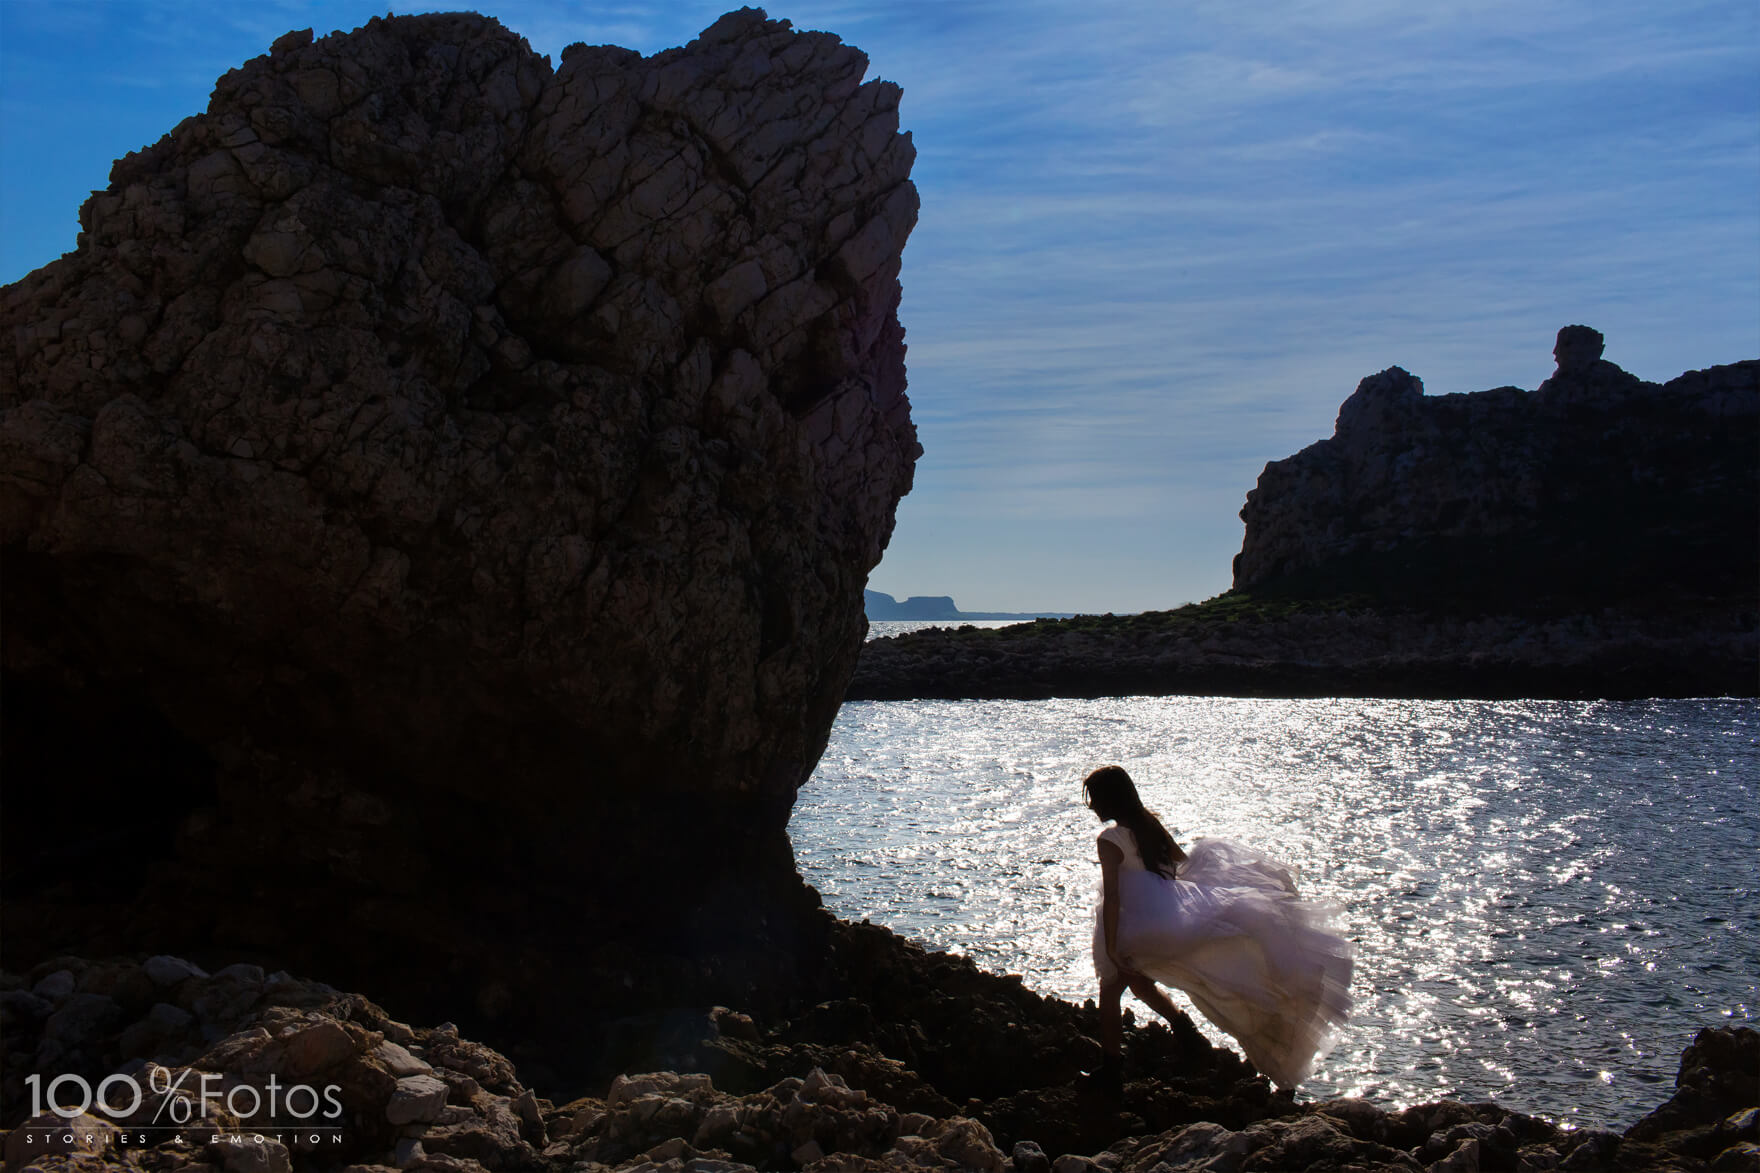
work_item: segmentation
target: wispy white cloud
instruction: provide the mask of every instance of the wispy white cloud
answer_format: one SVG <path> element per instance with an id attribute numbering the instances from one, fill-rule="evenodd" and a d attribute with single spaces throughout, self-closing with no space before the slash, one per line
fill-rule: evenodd
<path id="1" fill-rule="evenodd" d="M 772 15 L 839 34 L 871 55 L 871 73 L 903 85 L 902 119 L 915 138 L 923 209 L 903 270 L 912 396 L 926 452 L 877 586 L 897 594 L 954 592 L 967 607 L 1133 609 L 1216 592 L 1241 537 L 1236 511 L 1263 465 L 1329 433 L 1339 403 L 1363 376 L 1398 362 L 1424 378 L 1432 394 L 1541 381 L 1556 327 L 1581 320 L 1608 332 L 1610 358 L 1651 379 L 1760 351 L 1760 6 L 1728 2 L 1407 0 L 1118 0 L 1079 8 L 1059 0 L 806 0 L 768 5 Z M 390 5 L 360 1 L 0 3 L 0 144 L 45 159 L 98 143 L 56 215 L 71 247 L 73 207 L 114 158 L 204 106 L 213 78 L 292 27 L 352 28 Z M 571 42 L 621 43 L 649 54 L 692 38 L 728 4 L 506 0 L 496 16 L 552 57 Z M 18 192 L 0 193 L 9 228 L 21 205 Z M 1086 574 L 1047 553 L 1080 552 Z"/>

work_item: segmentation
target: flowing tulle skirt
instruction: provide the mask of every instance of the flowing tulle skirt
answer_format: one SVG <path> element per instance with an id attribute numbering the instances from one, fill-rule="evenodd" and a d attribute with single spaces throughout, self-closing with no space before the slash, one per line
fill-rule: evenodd
<path id="1" fill-rule="evenodd" d="M 1236 1039 L 1254 1066 L 1281 1087 L 1293 1088 L 1306 1079 L 1349 1013 L 1353 946 L 1335 931 L 1335 909 L 1298 896 L 1289 868 L 1254 850 L 1226 840 L 1195 840 L 1175 882 L 1144 870 L 1120 870 L 1117 952 L 1127 966 L 1184 992 L 1210 1021 Z M 1094 947 L 1095 971 L 1105 980 L 1117 972 L 1104 950 L 1103 928 L 1097 908 Z"/>

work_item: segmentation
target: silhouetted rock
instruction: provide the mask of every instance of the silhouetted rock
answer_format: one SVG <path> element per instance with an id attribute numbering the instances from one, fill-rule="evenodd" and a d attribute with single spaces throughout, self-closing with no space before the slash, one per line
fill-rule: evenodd
<path id="1" fill-rule="evenodd" d="M 911 596 L 902 602 L 885 593 L 865 589 L 864 594 L 865 611 L 869 620 L 901 621 L 920 620 L 958 620 L 962 615 L 951 596 Z"/>
<path id="2" fill-rule="evenodd" d="M 1701 1030 L 1682 1055 L 1675 1095 L 1628 1130 L 1626 1137 L 1631 1140 L 1649 1142 L 1710 1159 L 1733 1147 L 1760 1145 L 1760 1032 L 1742 1026 Z"/>
<path id="3" fill-rule="evenodd" d="M 209 109 L 124 160 L 82 210 L 79 250 L 5 289 L 0 306 L 0 528 L 4 559 L 9 959 L 71 947 L 242 953 L 506 1023 L 604 1012 L 604 997 L 654 1006 L 793 981 L 820 925 L 783 833 L 794 795 L 820 755 L 862 639 L 861 585 L 884 549 L 919 451 L 906 400 L 897 273 L 918 205 L 893 84 L 862 80 L 867 58 L 827 33 L 798 33 L 750 8 L 722 18 L 687 47 L 655 55 L 575 44 L 555 69 L 492 19 L 460 14 L 376 19 L 350 35 L 291 34 L 218 82 Z M 44 833 L 70 776 L 85 812 L 76 831 Z"/>
<path id="4" fill-rule="evenodd" d="M 1168 695 L 1625 698 L 1755 694 L 1760 688 L 1760 460 L 1760 360 L 1690 372 L 1661 386 L 1643 382 L 1601 358 L 1601 335 L 1572 325 L 1558 334 L 1558 371 L 1532 393 L 1513 388 L 1428 398 L 1419 380 L 1396 366 L 1365 379 L 1340 408 L 1335 435 L 1265 469 L 1241 513 L 1247 524 L 1232 591 L 1206 603 L 1130 616 L 1090 616 L 993 631 L 924 631 L 867 643 L 847 695 L 851 699 Z"/>
<path id="5" fill-rule="evenodd" d="M 1601 361 L 1605 348 L 1605 337 L 1598 331 L 1584 325 L 1570 325 L 1562 328 L 1558 333 L 1553 353 L 1557 367 L 1558 375 L 1567 378 L 1583 378 Z"/>
<path id="6" fill-rule="evenodd" d="M 1314 597 L 1356 594 L 1381 603 L 1410 606 L 1477 605 L 1591 614 L 1606 606 L 1639 604 L 1658 609 L 1707 599 L 1751 605 L 1760 562 L 1760 361 L 1693 371 L 1662 385 L 1644 382 L 1601 358 L 1603 337 L 1587 326 L 1567 326 L 1557 335 L 1557 372 L 1532 393 L 1509 387 L 1473 394 L 1425 397 L 1421 382 L 1397 366 L 1365 379 L 1340 409 L 1335 435 L 1265 468 L 1241 513 L 1247 531 L 1233 570 L 1235 590 Z"/>

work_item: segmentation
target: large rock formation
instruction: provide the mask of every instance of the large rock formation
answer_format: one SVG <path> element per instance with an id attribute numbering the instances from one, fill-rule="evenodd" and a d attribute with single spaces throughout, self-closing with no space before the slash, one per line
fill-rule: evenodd
<path id="1" fill-rule="evenodd" d="M 217 83 L 208 111 L 124 160 L 82 210 L 79 249 L 3 291 L 0 321 L 0 538 L 4 544 L 7 959 L 71 948 L 249 955 L 432 1007 L 444 999 L 505 1023 L 605 1012 L 602 996 L 662 1005 L 795 973 L 812 896 L 795 877 L 784 830 L 793 797 L 820 754 L 865 632 L 861 593 L 920 454 L 906 401 L 897 272 L 918 205 L 893 84 L 863 81 L 863 53 L 749 9 L 723 17 L 688 46 L 656 55 L 575 44 L 556 68 L 493 20 L 466 14 L 377 19 L 349 35 L 291 34 Z"/>
<path id="2" fill-rule="evenodd" d="M 1532 393 L 1509 387 L 1472 394 L 1425 397 L 1421 382 L 1397 366 L 1367 378 L 1341 407 L 1334 436 L 1267 466 L 1241 512 L 1247 531 L 1233 570 L 1235 589 L 1309 596 L 1364 595 L 1379 602 L 1426 606 L 1442 601 L 1589 614 L 1604 606 L 1732 601 L 1751 610 L 1760 564 L 1760 360 L 1694 371 L 1661 385 L 1642 381 L 1601 358 L 1603 337 L 1586 326 L 1568 326 L 1557 335 L 1557 372 Z"/>

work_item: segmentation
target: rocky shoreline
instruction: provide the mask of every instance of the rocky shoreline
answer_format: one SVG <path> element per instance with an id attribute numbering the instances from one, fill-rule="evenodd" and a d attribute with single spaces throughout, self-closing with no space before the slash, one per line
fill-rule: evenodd
<path id="1" fill-rule="evenodd" d="M 1752 605 L 1688 604 L 1668 614 L 1611 609 L 1576 615 L 1452 614 L 1381 610 L 1359 600 L 1261 600 L 1242 592 L 1172 611 L 1039 622 L 994 629 L 932 628 L 867 643 L 845 699 L 1030 699 L 1132 695 L 1312 696 L 1601 699 L 1757 695 L 1760 690 L 1760 618 Z"/>
<path id="2" fill-rule="evenodd" d="M 1272 1088 L 1234 1053 L 1213 1048 L 1188 1023 L 1127 1028 L 1127 1085 L 1116 1098 L 1088 1085 L 1078 1070 L 1095 1059 L 1093 1011 L 1035 995 L 1014 978 L 985 974 L 964 958 L 926 952 L 877 926 L 836 923 L 831 933 L 843 997 L 798 1007 L 788 1017 L 762 1022 L 725 1006 L 684 1009 L 623 1024 L 642 1044 L 623 1068 L 565 1080 L 555 1072 L 523 1072 L 503 1053 L 461 1036 L 456 1026 L 410 1027 L 364 996 L 244 964 L 210 973 L 176 957 L 101 962 L 61 957 L 1 978 L 7 1168 L 286 1172 L 293 1169 L 592 1170 L 717 1173 L 775 1169 L 832 1173 L 949 1168 L 1020 1173 L 1245 1173 L 1249 1171 L 1706 1170 L 1760 1169 L 1760 1033 L 1741 1026 L 1702 1030 L 1685 1050 L 1674 1095 L 1622 1132 L 1565 1128 L 1497 1104 L 1444 1101 L 1391 1111 L 1358 1098 L 1303 1103 Z M 66 1074 L 95 1085 L 112 1075 L 108 1103 L 130 1109 L 60 1121 L 25 1119 L 36 1092 Z M 77 1100 L 78 1080 L 60 1081 L 58 1103 Z M 325 1099 L 296 1100 L 292 1087 L 322 1088 Z"/>

